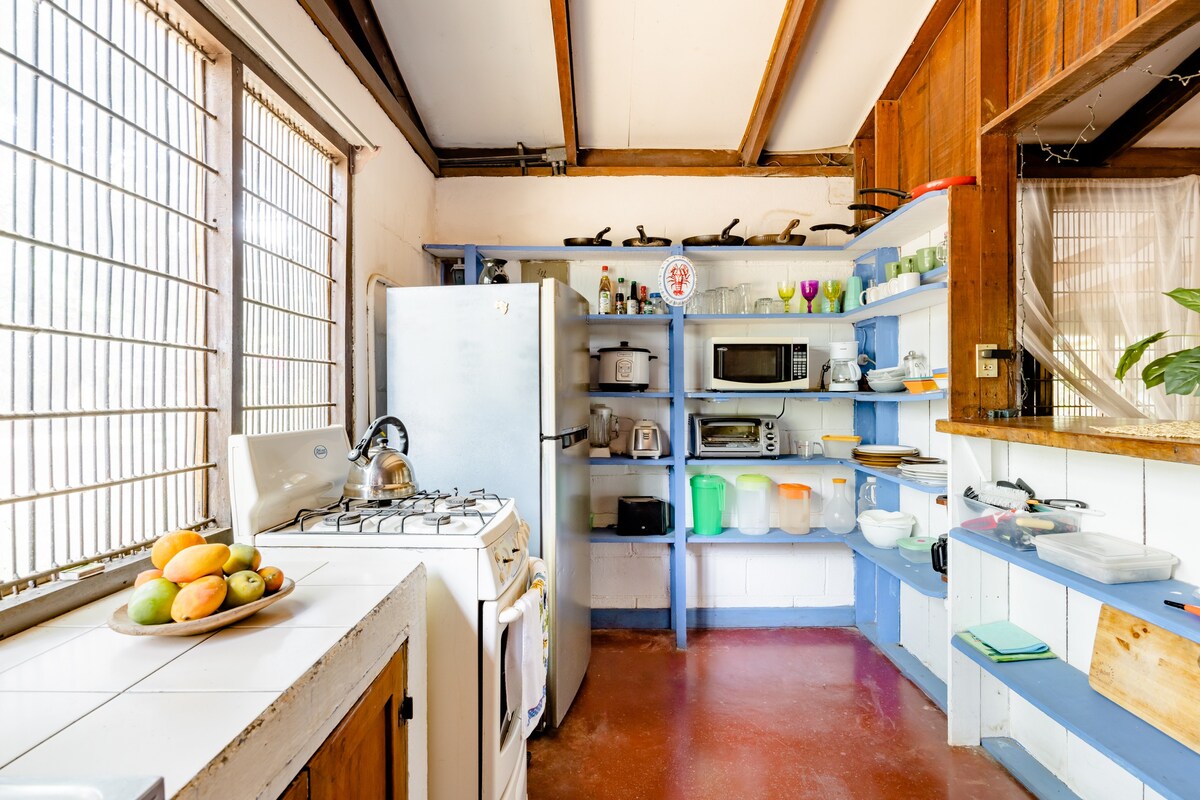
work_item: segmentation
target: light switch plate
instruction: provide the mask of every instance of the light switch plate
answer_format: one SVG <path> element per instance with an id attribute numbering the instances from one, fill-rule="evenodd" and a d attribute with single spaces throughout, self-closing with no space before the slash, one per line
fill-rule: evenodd
<path id="1" fill-rule="evenodd" d="M 984 358 L 979 354 L 985 350 L 991 350 L 998 349 L 998 344 L 976 344 L 976 378 L 998 378 L 999 371 L 998 366 L 998 359 L 992 358 Z"/>

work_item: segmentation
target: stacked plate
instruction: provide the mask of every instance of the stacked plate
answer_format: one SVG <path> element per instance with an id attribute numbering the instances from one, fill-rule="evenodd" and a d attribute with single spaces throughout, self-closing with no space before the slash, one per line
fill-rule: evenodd
<path id="1" fill-rule="evenodd" d="M 875 468 L 895 468 L 899 466 L 904 458 L 917 456 L 919 451 L 912 447 L 897 445 L 860 445 L 852 450 L 852 456 L 858 463 Z"/>
<path id="2" fill-rule="evenodd" d="M 898 469 L 904 477 L 919 483 L 941 486 L 947 484 L 947 472 L 948 464 L 942 459 L 914 456 L 910 456 L 902 459 Z"/>
<path id="3" fill-rule="evenodd" d="M 866 375 L 870 387 L 877 392 L 898 392 L 906 390 L 902 381 L 906 375 L 904 366 L 890 368 L 869 370 Z"/>

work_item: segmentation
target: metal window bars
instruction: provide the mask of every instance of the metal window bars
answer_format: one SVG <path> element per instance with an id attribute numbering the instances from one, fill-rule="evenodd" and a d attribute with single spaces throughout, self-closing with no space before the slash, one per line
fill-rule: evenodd
<path id="1" fill-rule="evenodd" d="M 310 138 L 276 106 L 247 85 L 243 97 L 243 190 L 244 194 L 243 323 L 242 433 L 261 433 L 308 429 L 332 424 L 334 411 L 333 298 L 334 212 L 334 158 Z"/>
<path id="2" fill-rule="evenodd" d="M 211 289 L 206 277 L 206 178 L 217 171 L 206 160 L 205 54 L 142 0 L 0 0 L 0 207 L 0 441 L 8 452 L 0 460 L 0 595 L 53 578 L 61 568 L 138 549 L 164 531 L 209 523 L 205 476 L 214 466 L 209 457 L 207 380 L 213 358 L 205 323 Z"/>

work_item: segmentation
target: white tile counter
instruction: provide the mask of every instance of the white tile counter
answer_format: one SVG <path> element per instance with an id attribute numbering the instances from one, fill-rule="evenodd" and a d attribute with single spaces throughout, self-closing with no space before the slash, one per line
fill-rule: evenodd
<path id="1" fill-rule="evenodd" d="M 0 642 L 0 776 L 76 777 L 162 775 L 169 796 L 184 798 L 276 798 L 406 639 L 409 643 L 409 691 L 417 709 L 409 731 L 410 796 L 424 797 L 426 784 L 425 663 L 425 569 L 402 551 L 264 549 L 263 563 L 278 566 L 298 584 L 293 594 L 243 622 L 210 634 L 188 637 L 133 637 L 112 632 L 105 624 L 112 611 L 127 602 L 132 589 L 123 590 Z"/>

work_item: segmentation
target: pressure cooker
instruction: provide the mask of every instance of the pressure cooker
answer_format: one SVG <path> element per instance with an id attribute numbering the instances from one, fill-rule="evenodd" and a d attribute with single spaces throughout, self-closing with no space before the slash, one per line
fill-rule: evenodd
<path id="1" fill-rule="evenodd" d="M 650 361 L 656 358 L 647 348 L 633 347 L 626 341 L 622 341 L 619 346 L 602 348 L 591 357 L 599 360 L 598 386 L 601 391 L 646 391 L 649 387 Z"/>

